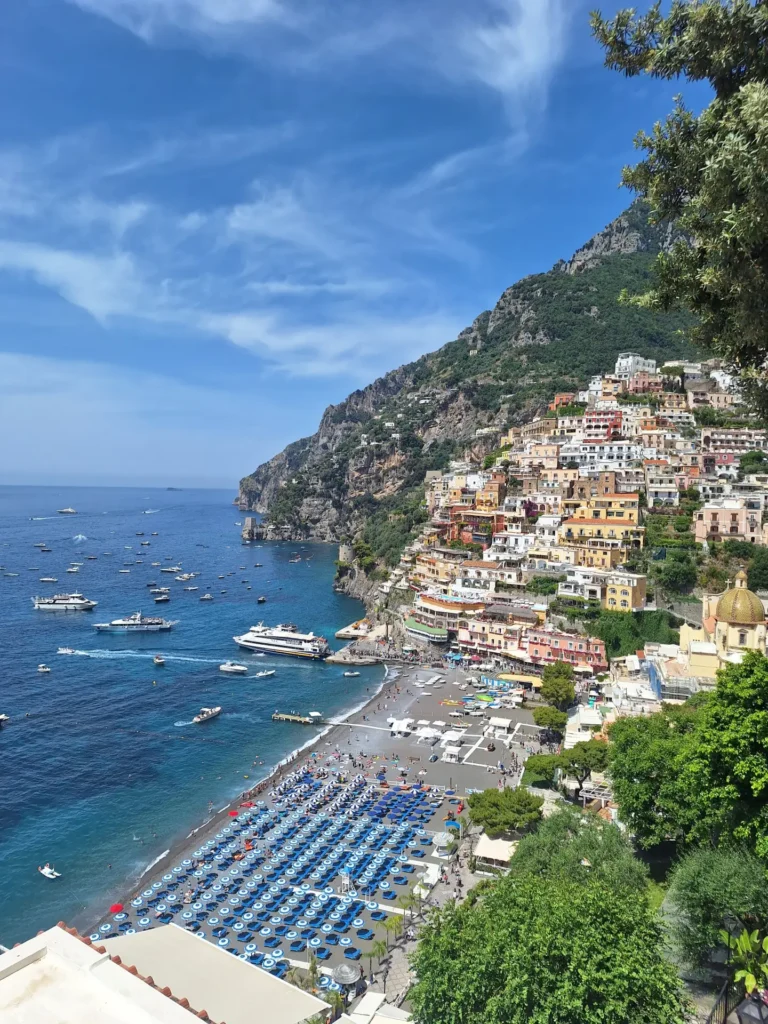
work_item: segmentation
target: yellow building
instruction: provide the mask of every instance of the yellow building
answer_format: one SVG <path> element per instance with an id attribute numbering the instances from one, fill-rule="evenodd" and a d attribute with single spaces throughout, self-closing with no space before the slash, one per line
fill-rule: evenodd
<path id="1" fill-rule="evenodd" d="M 627 572 L 628 573 L 614 573 L 607 581 L 603 606 L 609 611 L 630 612 L 644 610 L 646 602 L 646 576 Z"/>
<path id="2" fill-rule="evenodd" d="M 680 629 L 680 646 L 683 653 L 688 655 L 688 671 L 690 675 L 714 676 L 717 669 L 727 664 L 740 662 L 746 650 L 766 651 L 766 613 L 762 602 L 758 596 L 747 588 L 747 575 L 742 569 L 736 575 L 733 586 L 720 595 L 705 595 L 702 599 L 703 622 L 700 630 L 685 624 Z"/>
<path id="3" fill-rule="evenodd" d="M 572 546 L 575 553 L 575 562 L 577 566 L 611 570 L 623 562 L 625 557 L 624 549 L 618 546 L 609 546 L 603 541 L 590 541 L 590 542 Z"/>
<path id="4" fill-rule="evenodd" d="M 645 529 L 631 519 L 608 519 L 581 513 L 589 511 L 578 509 L 573 516 L 562 523 L 559 532 L 560 543 L 583 545 L 593 541 L 604 542 L 605 546 L 626 549 L 639 549 L 643 547 Z M 601 542 L 593 546 L 604 546 Z"/>
<path id="5" fill-rule="evenodd" d="M 563 507 L 565 512 L 570 514 L 574 518 L 588 520 L 624 521 L 639 524 L 639 495 L 635 493 L 619 493 L 617 494 L 605 494 L 586 499 L 580 498 L 569 498 L 563 499 Z"/>

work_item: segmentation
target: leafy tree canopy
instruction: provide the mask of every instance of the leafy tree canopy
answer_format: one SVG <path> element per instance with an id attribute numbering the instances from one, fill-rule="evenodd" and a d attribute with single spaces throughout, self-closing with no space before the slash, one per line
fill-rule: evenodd
<path id="1" fill-rule="evenodd" d="M 568 717 L 567 713 L 550 706 L 536 707 L 533 712 L 534 721 L 536 725 L 554 732 L 562 734 L 565 729 Z"/>
<path id="2" fill-rule="evenodd" d="M 684 1014 L 676 973 L 662 955 L 660 927 L 645 898 L 634 892 L 605 886 L 599 878 L 578 881 L 546 877 L 504 878 L 485 889 L 475 901 L 433 913 L 411 962 L 419 979 L 411 995 L 416 1024 L 601 1024 L 617 1020 L 625 1024 L 683 1024 Z"/>
<path id="3" fill-rule="evenodd" d="M 507 788 L 500 790 L 494 788 L 470 795 L 468 802 L 471 820 L 483 828 L 490 837 L 525 831 L 540 821 L 543 799 L 534 796 L 523 787 L 515 789 Z"/>
<path id="4" fill-rule="evenodd" d="M 569 664 L 564 662 L 558 662 L 552 665 L 545 666 L 542 675 L 542 686 L 540 692 L 543 699 L 549 704 L 562 711 L 566 709 L 573 701 L 575 697 L 575 690 L 573 681 L 574 675 L 573 667 Z"/>
<path id="5" fill-rule="evenodd" d="M 606 66 L 632 76 L 647 74 L 656 78 L 708 82 L 715 96 L 697 117 L 679 97 L 671 114 L 648 134 L 640 131 L 635 143 L 646 155 L 636 167 L 624 169 L 623 182 L 650 203 L 652 221 L 675 221 L 682 235 L 656 259 L 657 285 L 639 301 L 647 307 L 667 310 L 682 307 L 697 314 L 700 321 L 690 334 L 739 369 L 753 400 L 768 410 L 768 376 L 765 369 L 768 315 L 768 133 L 768 67 L 764 58 L 768 32 L 764 3 L 747 0 L 673 0 L 665 17 L 661 1 L 656 0 L 645 15 L 626 8 L 607 20 L 597 12 L 592 15 L 592 31 L 606 52 Z"/>

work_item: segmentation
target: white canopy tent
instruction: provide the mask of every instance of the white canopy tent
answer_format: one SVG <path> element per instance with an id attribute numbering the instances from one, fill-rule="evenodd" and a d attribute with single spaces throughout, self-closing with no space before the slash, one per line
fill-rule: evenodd
<path id="1" fill-rule="evenodd" d="M 476 860 L 497 866 L 507 867 L 517 848 L 517 842 L 500 839 L 492 839 L 483 832 L 478 840 L 473 853 Z"/>

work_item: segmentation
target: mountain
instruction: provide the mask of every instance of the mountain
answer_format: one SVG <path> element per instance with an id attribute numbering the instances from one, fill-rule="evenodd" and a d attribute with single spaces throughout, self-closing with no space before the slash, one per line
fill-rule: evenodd
<path id="1" fill-rule="evenodd" d="M 559 261 L 550 271 L 525 277 L 504 291 L 493 309 L 482 313 L 453 342 L 389 373 L 325 411 L 316 434 L 293 443 L 240 482 L 240 500 L 265 515 L 275 536 L 335 541 L 364 536 L 375 557 L 393 564 L 423 513 L 421 506 L 425 471 L 447 467 L 448 459 L 462 455 L 481 457 L 494 448 L 499 432 L 541 410 L 554 392 L 583 388 L 591 375 L 608 371 L 620 351 L 631 350 L 661 360 L 690 356 L 693 351 L 678 333 L 689 321 L 685 314 L 660 315 L 617 302 L 623 288 L 634 294 L 648 288 L 653 258 L 675 240 L 673 227 L 648 225 L 645 205 L 636 203 L 565 261 Z"/>

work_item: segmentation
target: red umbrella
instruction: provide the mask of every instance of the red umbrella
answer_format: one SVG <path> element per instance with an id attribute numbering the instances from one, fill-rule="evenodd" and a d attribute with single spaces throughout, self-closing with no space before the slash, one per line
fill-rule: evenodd
<path id="1" fill-rule="evenodd" d="M 116 903 L 110 906 L 110 913 L 118 913 L 122 912 L 124 908 L 122 903 Z"/>
<path id="2" fill-rule="evenodd" d="M 230 810 L 228 813 L 230 817 L 237 817 L 239 813 L 237 810 Z"/>
<path id="3" fill-rule="evenodd" d="M 250 808 L 254 806 L 254 805 L 253 801 L 245 801 L 247 802 L 243 802 L 239 805 L 242 807 Z"/>

